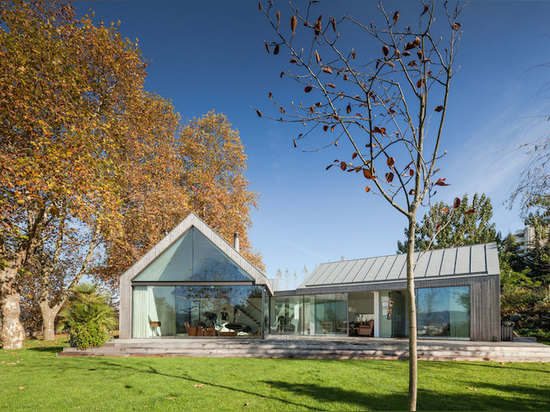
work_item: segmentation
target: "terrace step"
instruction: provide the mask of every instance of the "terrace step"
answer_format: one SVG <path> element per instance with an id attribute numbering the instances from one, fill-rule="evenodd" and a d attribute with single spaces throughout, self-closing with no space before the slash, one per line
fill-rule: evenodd
<path id="1" fill-rule="evenodd" d="M 312 340 L 266 340 L 250 339 L 244 340 L 204 339 L 160 339 L 158 340 L 122 340 L 110 342 L 101 347 L 82 351 L 74 348 L 66 348 L 57 356 L 99 356 L 192 357 L 237 357 L 260 358 L 332 359 L 408 359 L 408 346 L 405 341 L 387 342 L 352 342 Z M 425 360 L 446 360 L 518 362 L 550 362 L 550 347 L 534 343 L 525 344 L 493 343 L 489 344 L 468 342 L 463 344 L 454 342 L 439 343 L 422 343 L 418 348 L 418 358 Z"/>

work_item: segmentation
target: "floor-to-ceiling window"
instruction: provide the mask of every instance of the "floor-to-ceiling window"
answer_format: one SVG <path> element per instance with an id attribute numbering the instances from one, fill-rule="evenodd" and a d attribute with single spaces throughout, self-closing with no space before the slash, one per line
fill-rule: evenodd
<path id="1" fill-rule="evenodd" d="M 270 333 L 281 334 L 303 334 L 303 309 L 303 296 L 291 296 L 289 297 L 280 297 L 272 298 L 270 311 L 271 315 L 270 320 L 271 320 L 269 329 Z"/>
<path id="2" fill-rule="evenodd" d="M 336 294 L 309 295 L 303 296 L 290 296 L 284 297 L 280 296 L 271 298 L 270 313 L 270 333 L 283 334 L 321 335 L 342 334 L 346 334 L 348 330 L 348 311 L 347 294 L 343 293 Z"/>
<path id="3" fill-rule="evenodd" d="M 352 336 L 374 336 L 375 311 L 374 294 L 373 292 L 351 292 L 348 294 L 349 326 L 349 334 Z"/>
<path id="4" fill-rule="evenodd" d="M 256 286 L 136 286 L 134 290 L 133 327 L 133 338 L 140 338 L 179 336 L 240 336 L 257 337 L 261 336 L 262 316 L 262 287 Z"/>
<path id="5" fill-rule="evenodd" d="M 418 336 L 425 338 L 443 338 L 468 339 L 470 335 L 470 292 L 468 286 L 459 286 L 457 287 L 446 287 L 424 288 L 417 289 Z"/>
<path id="6" fill-rule="evenodd" d="M 348 334 L 348 313 L 347 294 L 343 293 L 336 293 L 334 294 L 325 294 L 315 295 L 315 334 Z"/>

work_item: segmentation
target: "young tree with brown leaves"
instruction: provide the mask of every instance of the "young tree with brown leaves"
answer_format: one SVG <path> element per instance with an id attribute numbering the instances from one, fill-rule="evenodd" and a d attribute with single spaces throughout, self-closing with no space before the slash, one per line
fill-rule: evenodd
<path id="1" fill-rule="evenodd" d="M 314 0 L 303 9 L 289 4 L 289 20 L 281 18 L 281 12 L 274 9 L 273 3 L 259 4 L 259 8 L 267 18 L 276 35 L 276 40 L 264 43 L 268 53 L 286 55 L 281 49 L 288 51 L 292 69 L 285 69 L 280 76 L 294 80 L 302 91 L 287 108 L 278 103 L 270 92 L 269 96 L 281 116 L 265 116 L 276 120 L 302 124 L 306 129 L 293 140 L 295 148 L 320 128 L 329 136 L 326 144 L 316 145 L 316 150 L 347 140 L 352 149 L 326 168 L 336 166 L 345 172 L 361 174 L 367 181 L 366 192 L 379 194 L 408 221 L 407 290 L 409 305 L 409 410 L 415 410 L 417 402 L 417 342 L 414 273 L 416 262 L 414 256 L 416 220 L 418 209 L 433 196 L 437 186 L 448 186 L 444 178 L 437 178 L 436 162 L 441 156 L 440 149 L 456 52 L 462 26 L 457 20 L 461 11 L 460 6 L 448 7 L 445 2 L 440 9 L 435 2 L 422 2 L 417 16 L 400 16 L 399 11 L 387 11 L 381 1 L 378 5 L 380 23 L 363 22 L 352 16 L 326 18 L 315 12 Z M 443 17 L 442 30 L 435 25 L 436 15 Z M 354 48 L 344 44 L 344 40 L 356 44 Z M 353 32 L 353 41 L 345 37 Z M 414 22 L 409 27 L 403 20 Z"/>

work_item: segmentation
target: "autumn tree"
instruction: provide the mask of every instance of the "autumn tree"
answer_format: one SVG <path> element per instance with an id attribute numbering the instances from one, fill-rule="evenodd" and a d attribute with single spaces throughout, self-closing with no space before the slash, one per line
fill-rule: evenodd
<path id="1" fill-rule="evenodd" d="M 250 209 L 256 206 L 256 193 L 248 189 L 248 183 L 243 174 L 246 167 L 246 157 L 238 132 L 232 128 L 224 115 L 212 112 L 188 122 L 184 127 L 180 127 L 180 117 L 168 107 L 168 102 L 158 98 L 145 102 L 134 123 L 136 128 L 143 128 L 140 138 L 128 152 L 125 168 L 122 198 L 122 235 L 105 245 L 107 258 L 98 271 L 102 279 L 117 280 L 113 275 L 122 273 L 166 235 L 191 212 L 195 213 L 214 229 L 228 242 L 232 245 L 234 233 L 240 233 L 240 252 L 254 264 L 263 268 L 260 255 L 252 249 L 248 236 L 250 225 Z"/>
<path id="2" fill-rule="evenodd" d="M 430 247 L 436 249 L 478 244 L 499 241 L 499 235 L 496 230 L 495 224 L 491 222 L 493 210 L 490 198 L 484 194 L 480 195 L 476 193 L 470 203 L 468 196 L 464 194 L 458 206 L 440 201 L 431 206 L 429 212 L 424 215 L 420 223 L 416 225 L 415 251 L 425 250 Z M 398 241 L 398 253 L 405 253 L 407 249 L 407 241 Z M 408 237 L 407 228 L 404 229 L 405 237 Z"/>
<path id="3" fill-rule="evenodd" d="M 183 162 L 183 173 L 181 185 L 190 196 L 189 203 L 191 209 L 211 226 L 225 239 L 231 243 L 235 233 L 240 234 L 240 245 L 241 253 L 254 264 L 263 269 L 260 255 L 253 251 L 248 236 L 248 231 L 251 225 L 250 209 L 257 206 L 257 194 L 249 189 L 249 184 L 244 175 L 247 166 L 246 162 L 247 158 L 238 131 L 233 129 L 224 115 L 212 111 L 199 118 L 192 120 L 182 129 L 180 154 Z"/>
<path id="4" fill-rule="evenodd" d="M 20 319 L 20 294 L 16 277 L 35 259 L 31 267 L 36 267 L 41 252 L 55 250 L 56 243 L 70 240 L 66 228 L 82 227 L 79 239 L 88 239 L 83 247 L 87 249 L 79 263 L 72 263 L 84 273 L 101 239 L 105 239 L 118 231 L 120 222 L 118 189 L 121 175 L 117 165 L 125 134 L 124 114 L 141 92 L 145 73 L 145 64 L 136 45 L 122 38 L 113 25 L 93 24 L 89 15 L 77 20 L 72 6 L 54 3 L 16 3 L 0 4 L 0 55 L 3 63 L 0 67 L 0 189 L 1 224 L 0 239 L 0 309 L 3 325 L 1 336 L 4 348 L 20 348 L 24 337 Z M 40 273 L 42 284 L 47 286 L 52 276 L 49 266 L 57 259 L 54 252 Z M 39 299 L 45 315 L 52 316 L 58 307 L 45 308 L 49 297 L 45 294 Z M 59 256 L 66 260 L 68 252 L 77 262 L 82 248 L 59 251 Z M 75 277 L 67 286 L 71 287 L 79 280 Z"/>
<path id="5" fill-rule="evenodd" d="M 244 174 L 246 157 L 238 134 L 223 115 L 211 113 L 182 127 L 180 118 L 169 101 L 143 90 L 146 64 L 137 45 L 122 37 L 114 24 L 92 23 L 93 13 L 77 19 L 72 6 L 55 3 L 5 3 L 0 6 L 0 54 L 5 63 L 0 69 L 0 117 L 0 204 L 2 212 L 0 234 L 0 301 L 3 324 L 2 339 L 5 348 L 20 347 L 24 335 L 19 318 L 20 289 L 25 290 L 25 303 L 40 307 L 45 339 L 53 339 L 55 318 L 76 285 L 85 275 L 116 285 L 118 276 L 193 210 L 231 242 L 236 231 L 240 234 L 243 254 L 260 266 L 261 258 L 251 250 L 247 234 L 250 223 L 249 210 L 255 206 L 256 194 L 249 190 Z"/>
<path id="6" fill-rule="evenodd" d="M 409 321 L 409 409 L 415 410 L 417 401 L 417 341 L 414 275 L 416 218 L 419 208 L 430 200 L 438 187 L 448 185 L 444 177 L 437 178 L 436 162 L 441 156 L 440 150 L 457 46 L 462 26 L 457 20 L 461 11 L 460 6 L 450 7 L 445 3 L 436 9 L 436 2 L 419 3 L 418 15 L 401 18 L 398 10 L 387 11 L 382 3 L 378 3 L 379 21 L 370 23 L 358 20 L 355 16 L 327 17 L 316 11 L 315 0 L 302 9 L 290 4 L 288 17 L 281 17 L 281 11 L 274 9 L 273 2 L 259 3 L 259 9 L 267 18 L 275 34 L 275 39 L 264 44 L 268 53 L 290 59 L 289 66 L 281 72 L 281 77 L 295 81 L 299 91 L 289 105 L 281 104 L 270 91 L 269 96 L 278 114 L 265 114 L 258 110 L 257 115 L 304 126 L 303 132 L 294 137 L 293 146 L 306 145 L 307 140 L 316 137 L 320 142 L 312 145 L 315 150 L 345 142 L 337 159 L 327 169 L 334 166 L 349 174 L 358 174 L 367 180 L 366 192 L 379 194 L 408 221 L 407 282 Z M 402 20 L 413 22 L 410 26 Z"/>

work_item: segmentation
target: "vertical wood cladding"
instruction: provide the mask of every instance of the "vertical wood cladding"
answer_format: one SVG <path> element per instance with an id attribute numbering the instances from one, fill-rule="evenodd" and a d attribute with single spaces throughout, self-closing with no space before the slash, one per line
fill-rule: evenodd
<path id="1" fill-rule="evenodd" d="M 471 340 L 482 341 L 489 341 L 500 340 L 500 280 L 499 276 L 490 276 L 486 277 L 482 277 L 470 283 L 471 320 L 470 325 L 470 330 Z"/>

